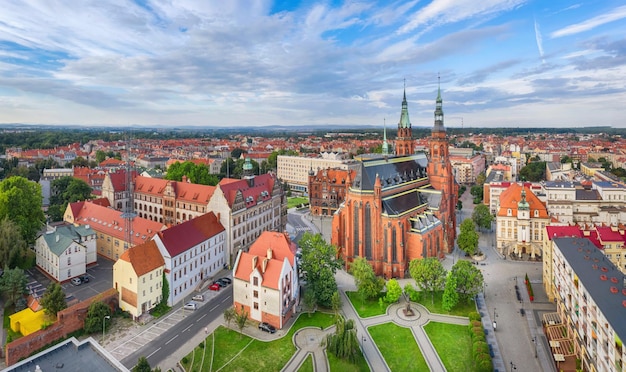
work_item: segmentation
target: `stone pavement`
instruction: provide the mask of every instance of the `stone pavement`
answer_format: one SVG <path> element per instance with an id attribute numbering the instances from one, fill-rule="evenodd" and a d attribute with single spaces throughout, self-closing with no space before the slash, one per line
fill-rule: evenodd
<path id="1" fill-rule="evenodd" d="M 312 327 L 306 327 L 299 330 L 293 335 L 293 342 L 297 350 L 287 364 L 280 370 L 286 372 L 297 371 L 309 355 L 312 355 L 313 365 L 313 370 L 317 372 L 323 372 L 330 371 L 328 360 L 326 355 L 325 348 L 321 346 L 323 341 L 327 335 L 335 332 L 335 326 L 331 326 L 324 330 Z"/>

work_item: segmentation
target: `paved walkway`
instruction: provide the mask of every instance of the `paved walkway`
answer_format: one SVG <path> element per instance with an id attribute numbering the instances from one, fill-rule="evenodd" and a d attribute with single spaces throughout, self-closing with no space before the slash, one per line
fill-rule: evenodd
<path id="1" fill-rule="evenodd" d="M 293 337 L 293 342 L 297 349 L 297 351 L 282 369 L 283 372 L 297 371 L 305 361 L 308 355 L 312 355 L 313 365 L 313 370 L 317 372 L 325 372 L 330 371 L 328 360 L 326 355 L 325 348 L 321 346 L 323 341 L 327 335 L 335 332 L 335 325 L 323 330 L 312 327 L 303 328 L 297 331 Z"/>

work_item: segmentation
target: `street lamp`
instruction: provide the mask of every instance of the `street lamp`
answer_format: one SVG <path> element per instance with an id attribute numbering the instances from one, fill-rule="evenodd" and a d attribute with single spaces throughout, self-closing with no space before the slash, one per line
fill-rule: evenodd
<path id="1" fill-rule="evenodd" d="M 534 344 L 535 348 L 535 358 L 537 358 L 537 338 L 535 337 L 533 337 L 532 340 Z"/>
<path id="2" fill-rule="evenodd" d="M 103 317 L 103 329 L 102 344 L 104 344 L 105 334 L 105 322 L 106 320 L 112 318 L 108 315 L 107 315 Z"/>

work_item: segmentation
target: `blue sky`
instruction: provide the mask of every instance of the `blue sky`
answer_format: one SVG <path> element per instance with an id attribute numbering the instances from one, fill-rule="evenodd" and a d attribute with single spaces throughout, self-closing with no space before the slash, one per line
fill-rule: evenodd
<path id="1" fill-rule="evenodd" d="M 404 80 L 412 126 L 432 126 L 438 79 L 440 75 L 446 127 L 527 127 L 626 126 L 626 4 L 622 1 L 500 0 L 367 1 L 259 0 L 94 1 L 4 0 L 0 14 L 0 123 L 19 123 L 170 126 L 307 125 L 354 124 L 395 126 L 399 120 Z"/>

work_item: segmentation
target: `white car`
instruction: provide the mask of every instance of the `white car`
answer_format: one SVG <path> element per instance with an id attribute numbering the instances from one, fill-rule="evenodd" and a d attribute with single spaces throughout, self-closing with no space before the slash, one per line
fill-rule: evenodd
<path id="1" fill-rule="evenodd" d="M 70 280 L 71 284 L 76 285 L 74 286 L 78 286 L 82 284 L 82 279 L 81 281 L 80 277 L 75 277 Z"/>
<path id="2" fill-rule="evenodd" d="M 203 302 L 204 300 L 204 296 L 201 294 L 197 294 L 192 297 L 192 300 L 197 301 Z"/>
<path id="3" fill-rule="evenodd" d="M 189 302 L 184 305 L 184 309 L 189 310 L 194 310 L 194 312 L 197 308 L 197 304 L 194 302 Z"/>

